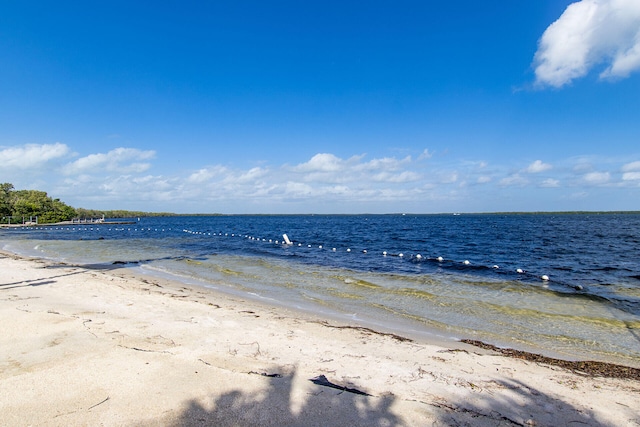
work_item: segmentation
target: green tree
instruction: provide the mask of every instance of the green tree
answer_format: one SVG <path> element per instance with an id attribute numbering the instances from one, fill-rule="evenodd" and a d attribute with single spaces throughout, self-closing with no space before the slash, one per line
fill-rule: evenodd
<path id="1" fill-rule="evenodd" d="M 38 217 L 38 222 L 43 223 L 48 223 L 65 221 L 73 219 L 76 215 L 76 210 L 57 199 L 50 198 L 45 191 L 33 190 L 22 190 L 14 191 L 12 183 L 0 184 L 0 210 L 3 218 L 14 216 L 12 217 L 25 218 Z M 3 222 L 7 222 L 6 218 Z"/>
<path id="2" fill-rule="evenodd" d="M 0 186 L 0 217 L 6 217 L 11 215 L 12 209 L 10 199 L 11 194 L 14 188 L 12 184 L 8 183 L 2 183 Z"/>

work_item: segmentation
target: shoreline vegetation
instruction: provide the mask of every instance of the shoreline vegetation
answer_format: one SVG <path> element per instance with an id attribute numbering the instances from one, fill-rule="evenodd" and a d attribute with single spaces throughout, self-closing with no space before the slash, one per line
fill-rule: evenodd
<path id="1" fill-rule="evenodd" d="M 140 275 L 120 265 L 97 269 L 20 256 L 0 251 L 0 319 L 6 332 L 0 338 L 0 396 L 0 418 L 12 425 L 170 425 L 306 425 L 403 426 L 434 424 L 455 425 L 553 426 L 558 425 L 634 425 L 640 423 L 640 369 L 599 362 L 565 361 L 473 341 L 444 344 L 406 338 L 353 324 L 346 324 L 228 294 L 175 281 Z"/>

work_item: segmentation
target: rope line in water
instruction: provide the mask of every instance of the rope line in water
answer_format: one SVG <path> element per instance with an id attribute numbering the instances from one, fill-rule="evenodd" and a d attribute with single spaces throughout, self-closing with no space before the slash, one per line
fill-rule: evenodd
<path id="1" fill-rule="evenodd" d="M 271 243 L 277 245 L 288 247 L 305 247 L 309 249 L 316 248 L 319 250 L 324 250 L 324 245 L 318 245 L 306 244 L 302 242 L 291 241 L 287 234 L 283 234 L 283 241 L 246 235 L 240 236 L 241 235 L 231 234 L 231 237 L 243 237 L 251 241 Z M 446 263 L 458 264 L 465 266 L 472 266 L 471 262 L 467 260 L 460 262 L 452 260 L 447 260 L 440 256 L 433 258 L 425 257 L 419 253 L 410 255 L 406 257 L 404 253 L 390 253 L 382 250 L 381 255 L 384 257 L 390 256 L 408 260 L 415 262 L 436 261 L 441 264 Z M 520 275 L 532 277 L 536 277 L 543 281 L 545 284 L 551 280 L 549 276 L 545 274 L 538 276 L 529 273 L 521 268 L 518 268 L 514 271 Z M 214 233 L 197 231 L 184 229 L 183 232 L 194 235 L 219 236 L 223 236 L 223 233 Z M 493 264 L 490 268 L 496 270 L 501 269 L 497 264 Z M 332 247 L 330 252 L 338 252 L 338 247 Z M 361 254 L 368 254 L 368 249 L 362 249 Z M 352 249 L 347 247 L 344 252 L 351 253 Z M 571 286 L 577 290 L 581 290 L 582 286 Z M 229 236 L 229 233 L 224 233 L 224 236 Z"/>
<path id="2" fill-rule="evenodd" d="M 209 236 L 243 238 L 252 241 L 277 245 L 287 247 L 305 247 L 309 249 L 327 250 L 331 252 L 339 252 L 338 248 L 333 245 L 330 250 L 324 248 L 324 245 L 318 245 L 306 244 L 302 242 L 291 241 L 287 235 L 283 233 L 283 239 L 270 239 L 253 236 L 247 234 L 215 232 L 207 232 L 185 229 L 182 232 L 193 235 L 202 236 Z M 163 232 L 172 231 L 172 228 L 130 227 L 111 227 L 107 229 L 105 224 L 93 227 L 81 226 L 36 226 L 13 228 L 7 230 L 39 230 L 80 231 L 102 231 L 117 232 Z M 390 253 L 386 251 L 382 251 L 380 256 L 387 257 L 395 257 L 416 263 L 423 262 L 435 262 L 439 264 L 449 264 L 474 268 L 482 268 L 498 270 L 501 268 L 495 264 L 490 266 L 474 265 L 468 260 L 458 261 L 445 259 L 441 256 L 432 258 L 426 257 L 419 253 L 406 255 L 402 252 L 396 253 Z M 538 275 L 533 274 L 521 268 L 518 268 L 514 271 L 519 275 L 538 278 L 545 284 L 551 281 L 550 277 L 546 274 Z M 567 285 L 577 290 L 583 290 L 582 286 L 578 285 Z M 348 253 L 354 252 L 349 246 L 343 249 Z M 364 255 L 369 253 L 367 249 L 363 249 L 359 252 Z"/>

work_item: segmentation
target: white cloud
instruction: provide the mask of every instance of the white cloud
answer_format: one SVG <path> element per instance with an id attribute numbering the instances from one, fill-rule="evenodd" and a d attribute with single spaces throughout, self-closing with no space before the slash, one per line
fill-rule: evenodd
<path id="1" fill-rule="evenodd" d="M 635 161 L 623 165 L 621 169 L 623 173 L 622 176 L 622 181 L 636 181 L 640 180 L 640 161 Z"/>
<path id="2" fill-rule="evenodd" d="M 3 168 L 22 169 L 26 169 L 39 168 L 48 162 L 66 156 L 70 151 L 68 147 L 64 144 L 58 142 L 54 144 L 27 144 L 23 146 L 5 148 L 0 150 L 0 164 Z"/>
<path id="3" fill-rule="evenodd" d="M 600 74 L 600 78 L 623 78 L 640 68 L 640 0 L 583 0 L 569 5 L 559 19 L 549 26 L 542 36 L 534 59 L 536 80 L 538 85 L 558 88 L 570 83 L 575 79 L 584 76 L 596 65 L 604 63 L 606 68 Z"/>
<path id="4" fill-rule="evenodd" d="M 368 162 L 359 164 L 354 166 L 356 170 L 364 170 L 373 171 L 377 170 L 394 171 L 399 170 L 402 166 L 406 164 L 411 163 L 411 158 L 412 157 L 408 156 L 403 159 L 390 158 L 374 159 Z"/>
<path id="5" fill-rule="evenodd" d="M 259 179 L 267 175 L 270 172 L 264 168 L 255 167 L 244 173 L 243 173 L 236 179 L 240 182 L 245 183 L 251 182 L 255 182 L 255 180 Z"/>
<path id="6" fill-rule="evenodd" d="M 583 178 L 584 182 L 591 185 L 599 185 L 608 183 L 610 180 L 610 172 L 591 172 L 584 175 Z"/>
<path id="7" fill-rule="evenodd" d="M 187 179 L 188 182 L 195 183 L 205 183 L 217 176 L 221 176 L 225 175 L 228 171 L 226 167 L 220 166 L 214 166 L 216 167 L 204 168 L 200 169 L 197 171 L 192 173 Z"/>
<path id="8" fill-rule="evenodd" d="M 307 184 L 298 182 L 287 182 L 285 185 L 285 191 L 286 195 L 293 197 L 297 197 L 310 196 L 314 193 L 313 187 Z"/>
<path id="9" fill-rule="evenodd" d="M 622 177 L 622 180 L 625 181 L 631 181 L 640 180 L 640 171 L 635 171 L 637 172 L 625 172 Z"/>
<path id="10" fill-rule="evenodd" d="M 518 174 L 513 174 L 509 176 L 504 178 L 499 182 L 500 186 L 506 187 L 515 186 L 524 186 L 528 184 L 528 180 L 524 178 Z"/>
<path id="11" fill-rule="evenodd" d="M 383 172 L 370 176 L 373 180 L 378 182 L 397 183 L 403 183 L 414 182 L 420 180 L 421 175 L 417 173 L 409 171 L 405 171 L 398 173 L 394 174 L 387 172 Z"/>
<path id="12" fill-rule="evenodd" d="M 147 160 L 155 157 L 155 150 L 144 151 L 132 148 L 124 148 L 120 147 L 105 153 L 93 154 L 80 158 L 73 162 L 66 165 L 63 172 L 68 175 L 84 173 L 91 173 L 105 171 L 123 173 L 140 173 L 146 171 L 151 165 L 145 162 L 139 162 L 142 160 Z"/>
<path id="13" fill-rule="evenodd" d="M 513 158 L 505 164 L 497 164 L 471 159 L 433 159 L 426 164 L 419 156 L 367 158 L 365 154 L 343 158 L 331 153 L 319 153 L 297 164 L 264 164 L 259 167 L 236 168 L 226 164 L 196 166 L 188 172 L 179 172 L 166 176 L 149 174 L 146 170 L 147 159 L 154 157 L 155 152 L 126 148 L 85 156 L 67 165 L 68 173 L 60 177 L 58 168 L 64 161 L 63 153 L 71 155 L 70 149 L 59 143 L 58 151 L 37 146 L 39 155 L 26 156 L 41 161 L 59 159 L 55 167 L 45 164 L 40 181 L 47 185 L 33 187 L 32 171 L 11 170 L 11 179 L 17 188 L 41 188 L 75 206 L 88 208 L 158 210 L 182 212 L 297 212 L 322 212 L 420 210 L 461 210 L 483 206 L 479 194 L 484 194 L 488 199 L 505 193 L 524 198 L 550 193 L 561 200 L 569 200 L 572 192 L 589 191 L 590 187 L 605 187 L 612 192 L 622 188 L 632 192 L 640 188 L 640 161 L 628 158 L 581 157 L 555 160 L 553 167 L 541 160 L 534 161 L 519 170 L 510 168 Z M 0 154 L 6 161 L 16 155 L 5 149 Z M 584 192 L 586 201 L 595 196 Z M 5 172 L 4 164 L 0 163 L 0 171 Z M 21 174 L 26 176 L 26 180 L 18 180 Z M 552 192 L 542 190 L 553 187 Z M 496 209 L 509 209 L 508 205 Z"/>
<path id="14" fill-rule="evenodd" d="M 308 162 L 298 165 L 294 169 L 301 172 L 336 172 L 341 170 L 344 166 L 345 161 L 332 154 L 326 153 L 320 153 L 313 156 Z"/>
<path id="15" fill-rule="evenodd" d="M 622 171 L 625 172 L 636 171 L 640 171 L 640 161 L 633 161 L 635 162 L 628 163 L 622 166 Z"/>
<path id="16" fill-rule="evenodd" d="M 556 188 L 560 186 L 560 181 L 556 179 L 549 178 L 542 181 L 543 182 L 539 185 L 542 187 L 549 188 Z"/>
<path id="17" fill-rule="evenodd" d="M 539 173 L 550 169 L 553 167 L 549 164 L 544 163 L 540 160 L 536 160 L 528 166 L 525 170 L 525 172 L 530 173 Z"/>

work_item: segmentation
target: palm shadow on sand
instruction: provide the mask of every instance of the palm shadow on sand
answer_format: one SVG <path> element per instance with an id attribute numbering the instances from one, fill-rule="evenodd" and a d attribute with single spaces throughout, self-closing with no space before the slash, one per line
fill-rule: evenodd
<path id="1" fill-rule="evenodd" d="M 310 389 L 301 407 L 294 408 L 292 396 L 295 371 L 276 378 L 269 378 L 268 388 L 252 393 L 244 393 L 238 390 L 232 391 L 215 398 L 205 406 L 194 400 L 189 402 L 188 406 L 170 426 L 174 427 L 217 426 L 356 426 L 378 427 L 415 425 L 396 413 L 402 411 L 392 406 L 400 399 L 392 394 L 374 397 L 317 385 Z M 470 398 L 446 400 L 432 395 L 423 401 L 412 401 L 412 411 L 418 411 L 419 425 L 450 426 L 548 426 L 566 425 L 605 426 L 611 425 L 584 408 L 577 408 L 556 396 L 551 396 L 529 386 L 524 381 L 506 380 L 493 384 L 506 392 L 498 394 L 476 389 L 466 395 Z M 628 419 L 633 421 L 633 415 L 630 411 Z"/>
<path id="2" fill-rule="evenodd" d="M 295 370 L 277 377 L 269 378 L 267 388 L 254 393 L 246 393 L 236 390 L 222 395 L 215 399 L 209 410 L 196 401 L 190 401 L 187 409 L 182 412 L 172 426 L 177 427 L 206 426 L 320 426 L 335 425 L 376 427 L 401 425 L 400 419 L 389 410 L 395 400 L 394 396 L 373 397 L 351 391 L 341 390 L 329 386 L 315 385 L 309 392 L 301 407 L 294 408 L 292 394 Z"/>

